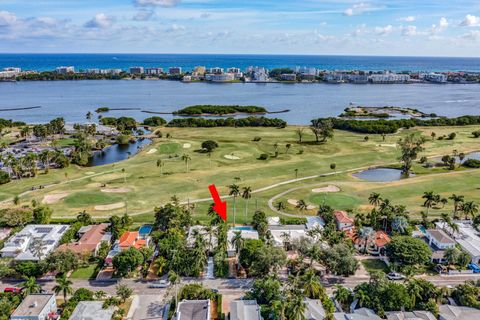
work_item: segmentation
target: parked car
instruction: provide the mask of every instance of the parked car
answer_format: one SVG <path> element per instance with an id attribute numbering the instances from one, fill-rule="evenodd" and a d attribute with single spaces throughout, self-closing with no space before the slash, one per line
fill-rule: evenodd
<path id="1" fill-rule="evenodd" d="M 388 279 L 393 280 L 401 280 L 405 279 L 405 276 L 399 273 L 394 272 L 390 272 L 387 276 Z"/>
<path id="2" fill-rule="evenodd" d="M 147 286 L 150 288 L 166 288 L 170 286 L 170 283 L 166 280 L 160 280 L 158 281 L 152 282 Z"/>
<path id="3" fill-rule="evenodd" d="M 473 271 L 473 273 L 480 273 L 480 267 L 476 264 L 472 263 L 468 265 L 468 269 L 474 270 Z"/>
<path id="4" fill-rule="evenodd" d="M 20 288 L 10 287 L 8 287 L 4 289 L 4 293 L 13 293 L 17 294 L 21 293 L 22 289 Z"/>

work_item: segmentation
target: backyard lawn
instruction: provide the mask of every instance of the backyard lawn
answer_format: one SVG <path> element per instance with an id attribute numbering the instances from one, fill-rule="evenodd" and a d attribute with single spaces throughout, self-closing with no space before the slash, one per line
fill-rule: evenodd
<path id="1" fill-rule="evenodd" d="M 361 260 L 361 262 L 366 270 L 370 273 L 375 272 L 382 272 L 386 273 L 388 270 L 388 268 L 386 264 L 382 260 L 374 259 L 367 259 L 365 260 Z"/>
<path id="2" fill-rule="evenodd" d="M 80 268 L 74 271 L 70 276 L 70 278 L 75 279 L 91 279 L 95 278 L 99 270 L 98 266 L 95 264 L 86 267 Z"/>

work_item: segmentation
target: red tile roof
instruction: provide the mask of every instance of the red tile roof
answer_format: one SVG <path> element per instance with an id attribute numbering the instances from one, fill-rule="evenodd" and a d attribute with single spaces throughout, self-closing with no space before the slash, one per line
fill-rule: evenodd
<path id="1" fill-rule="evenodd" d="M 335 211 L 334 214 L 336 221 L 340 223 L 349 223 L 353 224 L 354 220 L 348 216 L 347 212 L 343 211 Z"/>
<path id="2" fill-rule="evenodd" d="M 105 223 L 96 225 L 92 225 L 90 229 L 76 242 L 64 244 L 58 247 L 58 250 L 65 251 L 69 250 L 75 252 L 75 253 L 94 252 L 104 236 L 109 225 L 109 224 Z"/>
<path id="3" fill-rule="evenodd" d="M 127 231 L 120 237 L 119 241 L 119 245 L 122 249 L 127 248 L 133 247 L 137 241 L 137 239 L 139 236 L 139 232 L 137 231 L 132 232 L 128 231 Z"/>
<path id="4" fill-rule="evenodd" d="M 380 248 L 386 246 L 387 244 L 391 242 L 391 238 L 383 231 L 377 231 L 375 235 L 375 243 L 378 248 Z"/>

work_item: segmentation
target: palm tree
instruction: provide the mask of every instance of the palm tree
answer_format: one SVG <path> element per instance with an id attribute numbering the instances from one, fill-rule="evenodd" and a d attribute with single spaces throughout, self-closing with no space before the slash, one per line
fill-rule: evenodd
<path id="1" fill-rule="evenodd" d="M 304 132 L 304 128 L 297 128 L 299 129 L 295 129 L 297 130 L 295 131 L 298 137 L 298 142 L 301 143 L 302 141 L 303 134 Z"/>
<path id="2" fill-rule="evenodd" d="M 241 231 L 234 231 L 234 235 L 230 241 L 231 244 L 235 249 L 237 255 L 239 254 L 241 249 L 243 248 L 244 240 L 242 237 L 242 235 Z"/>
<path id="3" fill-rule="evenodd" d="M 369 299 L 368 294 L 367 296 L 366 292 L 361 289 L 355 293 L 354 298 L 358 300 L 358 305 L 361 307 L 363 307 Z"/>
<path id="4" fill-rule="evenodd" d="M 24 277 L 24 282 L 20 284 L 20 288 L 22 289 L 22 294 L 25 296 L 27 296 L 31 294 L 38 293 L 41 291 L 41 287 L 36 281 L 35 277 L 31 276 L 33 277 Z"/>
<path id="5" fill-rule="evenodd" d="M 164 257 L 160 256 L 154 261 L 154 266 L 157 270 L 157 275 L 163 275 L 164 270 L 167 265 L 167 261 Z"/>
<path id="6" fill-rule="evenodd" d="M 44 170 L 45 174 L 47 174 L 49 170 L 50 164 L 51 159 L 54 157 L 54 153 L 52 151 L 48 150 L 44 150 L 39 156 L 40 161 L 44 164 Z"/>
<path id="7" fill-rule="evenodd" d="M 64 273 L 61 277 L 56 279 L 57 285 L 54 286 L 53 289 L 56 294 L 63 293 L 64 301 L 65 305 L 67 302 L 67 295 L 73 293 L 73 289 L 72 286 L 73 282 L 67 278 L 65 274 Z"/>
<path id="8" fill-rule="evenodd" d="M 285 203 L 282 201 L 280 201 L 276 203 L 276 206 L 275 206 L 278 211 L 284 210 L 285 208 Z"/>
<path id="9" fill-rule="evenodd" d="M 454 202 L 454 213 L 453 211 L 454 219 L 458 218 L 457 217 L 457 213 L 461 207 L 461 205 L 464 201 L 464 196 L 462 195 L 451 194 L 453 195 L 448 198 Z"/>
<path id="10" fill-rule="evenodd" d="M 229 190 L 229 195 L 232 196 L 233 196 L 233 224 L 235 227 L 236 223 L 236 198 L 240 195 L 240 191 L 239 186 L 235 184 L 232 184 L 228 186 Z"/>
<path id="11" fill-rule="evenodd" d="M 335 285 L 334 297 L 337 302 L 343 305 L 345 305 L 349 303 L 351 295 L 351 292 L 346 288 L 340 285 Z"/>
<path id="12" fill-rule="evenodd" d="M 295 180 L 299 179 L 298 178 L 298 168 L 296 168 L 295 170 L 294 168 L 295 176 Z"/>
<path id="13" fill-rule="evenodd" d="M 294 295 L 288 300 L 285 312 L 286 318 L 290 320 L 305 320 L 306 318 L 304 314 L 306 310 L 306 306 L 304 301 L 302 295 Z"/>
<path id="14" fill-rule="evenodd" d="M 88 111 L 86 115 L 86 119 L 90 122 L 91 122 L 93 116 L 92 112 Z"/>
<path id="15" fill-rule="evenodd" d="M 413 279 L 413 280 L 408 281 L 407 287 L 407 291 L 411 297 L 412 299 L 412 305 L 415 306 L 416 304 L 417 298 L 419 299 L 423 298 L 422 297 L 421 293 L 422 289 L 418 283 L 418 282 Z"/>
<path id="16" fill-rule="evenodd" d="M 243 187 L 242 198 L 245 199 L 246 202 L 245 207 L 245 222 L 249 221 L 248 220 L 247 216 L 248 212 L 248 202 L 251 197 L 252 190 L 251 187 Z"/>
<path id="17" fill-rule="evenodd" d="M 382 198 L 381 198 L 379 193 L 372 192 L 374 193 L 371 193 L 368 199 L 370 204 L 374 206 L 376 208 L 382 202 Z"/>
<path id="18" fill-rule="evenodd" d="M 297 201 L 297 203 L 296 207 L 302 211 L 306 210 L 308 209 L 308 205 L 306 203 L 303 199 L 301 199 Z"/>
<path id="19" fill-rule="evenodd" d="M 181 279 L 179 275 L 177 274 L 172 270 L 168 272 L 168 279 L 170 283 L 174 286 L 175 292 L 175 300 L 177 307 L 178 305 L 178 286 L 177 286 L 180 282 Z"/>
<path id="20" fill-rule="evenodd" d="M 97 300 L 101 300 L 104 299 L 107 295 L 105 291 L 101 290 L 94 292 L 94 296 Z"/>
<path id="21" fill-rule="evenodd" d="M 185 163 L 186 167 L 186 172 L 189 172 L 189 162 L 191 159 L 190 155 L 188 154 L 183 154 L 181 158 Z"/>
<path id="22" fill-rule="evenodd" d="M 475 202 L 471 201 L 463 203 L 462 208 L 462 210 L 465 216 L 465 219 L 468 219 L 468 217 L 470 214 L 473 219 L 478 211 L 478 206 Z"/>
<path id="23" fill-rule="evenodd" d="M 424 192 L 422 198 L 425 199 L 423 205 L 427 210 L 427 216 L 429 212 L 429 210 L 435 203 L 435 195 L 432 190 L 428 192 Z"/>
<path id="24" fill-rule="evenodd" d="M 286 150 L 285 153 L 287 154 L 290 148 L 291 148 L 291 144 L 289 143 L 288 142 L 285 146 Z"/>
<path id="25" fill-rule="evenodd" d="M 316 275 L 314 269 L 310 269 L 305 272 L 305 273 L 300 279 L 300 285 L 306 297 L 313 299 L 318 299 L 326 292 L 320 283 L 320 277 Z"/>

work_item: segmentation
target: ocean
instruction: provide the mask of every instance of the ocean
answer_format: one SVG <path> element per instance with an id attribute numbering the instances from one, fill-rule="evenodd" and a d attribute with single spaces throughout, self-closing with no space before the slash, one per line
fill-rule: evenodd
<path id="1" fill-rule="evenodd" d="M 284 67 L 292 68 L 296 66 L 314 67 L 324 70 L 357 70 L 380 71 L 384 70 L 399 71 L 480 71 L 480 58 L 438 57 L 400 57 L 390 56 L 386 57 L 374 56 L 336 56 L 326 55 L 322 56 L 292 55 L 251 55 L 239 54 L 231 55 L 209 54 L 0 54 L 0 69 L 7 67 L 20 67 L 24 70 L 37 70 L 41 71 L 52 70 L 59 66 L 74 66 L 78 70 L 93 68 L 108 69 L 121 69 L 125 70 L 133 66 L 156 67 L 168 68 L 173 66 L 181 67 L 185 70 L 192 70 L 195 66 L 218 67 L 226 68 L 231 67 L 237 67 L 244 69 L 250 66 L 262 66 L 270 69 Z"/>

